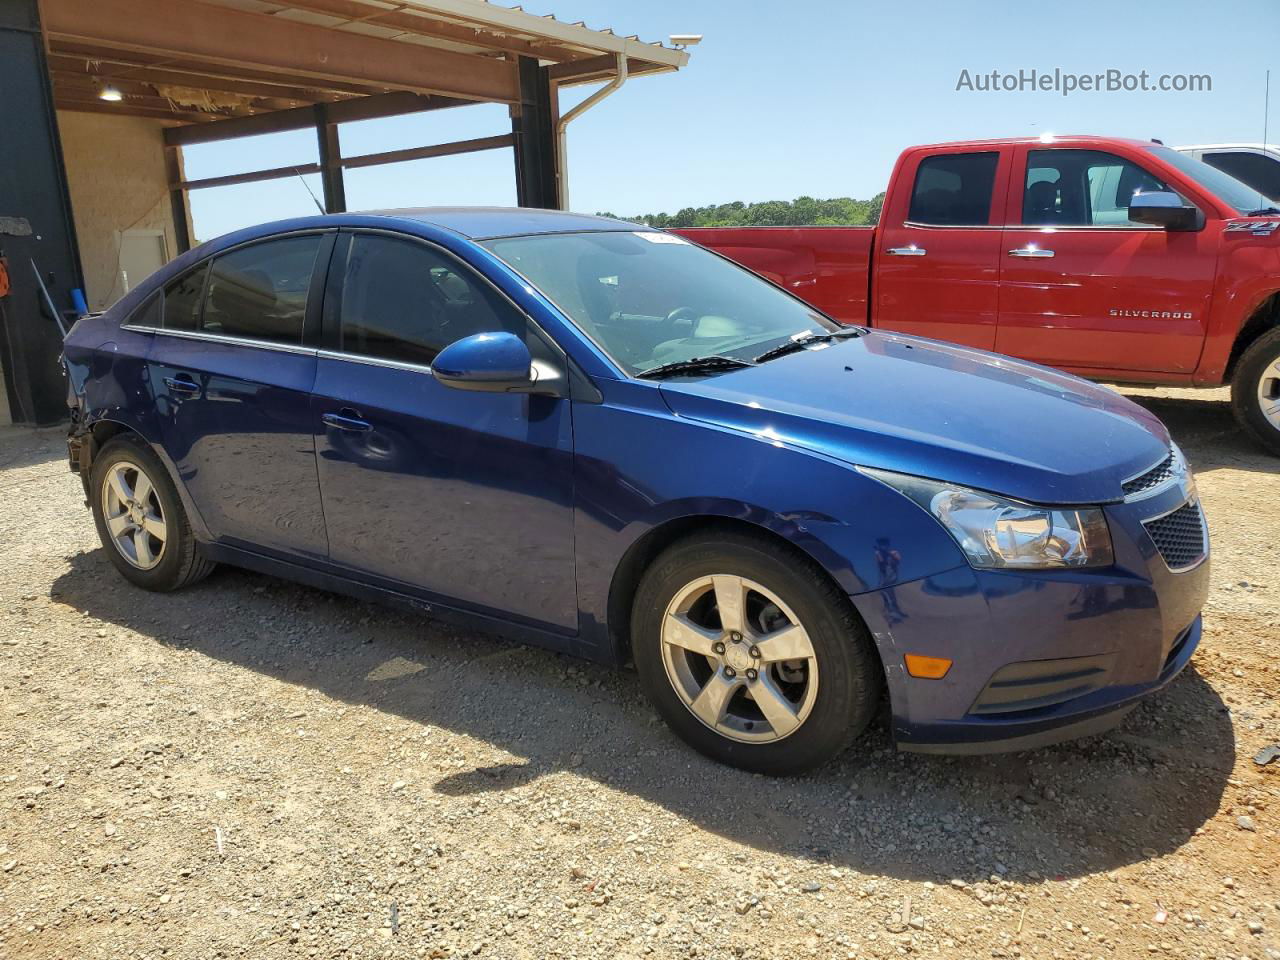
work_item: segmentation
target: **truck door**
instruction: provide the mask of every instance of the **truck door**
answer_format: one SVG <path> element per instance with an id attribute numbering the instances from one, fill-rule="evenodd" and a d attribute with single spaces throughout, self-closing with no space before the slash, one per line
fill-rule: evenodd
<path id="1" fill-rule="evenodd" d="M 880 221 L 874 265 L 871 318 L 874 326 L 993 350 L 996 336 L 1001 229 L 1009 163 L 1009 151 L 948 148 L 907 155 L 893 182 L 911 189 L 893 189 Z"/>
<path id="2" fill-rule="evenodd" d="M 1211 231 L 1171 231 L 1130 221 L 1126 211 L 1133 192 L 1172 189 L 1138 162 L 1111 152 L 1089 149 L 1020 147 L 1016 156 L 1007 227 L 1003 233 L 998 352 L 1092 375 L 1137 373 L 1190 374 L 1197 366 L 1205 335 L 1216 264 L 1216 239 Z"/>

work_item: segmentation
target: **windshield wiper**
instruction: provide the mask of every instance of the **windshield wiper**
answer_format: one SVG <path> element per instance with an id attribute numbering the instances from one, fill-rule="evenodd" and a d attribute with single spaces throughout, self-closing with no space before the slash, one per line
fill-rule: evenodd
<path id="1" fill-rule="evenodd" d="M 1246 216 L 1259 216 L 1276 214 L 1280 214 L 1280 208 L 1273 206 L 1267 206 L 1247 212 Z"/>
<path id="2" fill-rule="evenodd" d="M 863 331 L 859 328 L 854 327 L 826 333 L 809 333 L 803 336 L 794 337 L 754 358 L 756 363 L 761 363 L 802 350 L 814 344 L 829 342 L 836 340 L 860 336 Z"/>
<path id="3" fill-rule="evenodd" d="M 637 374 L 637 378 L 655 379 L 687 373 L 711 372 L 753 366 L 750 361 L 726 356 L 712 355 L 704 357 L 696 357 L 660 365 Z"/>

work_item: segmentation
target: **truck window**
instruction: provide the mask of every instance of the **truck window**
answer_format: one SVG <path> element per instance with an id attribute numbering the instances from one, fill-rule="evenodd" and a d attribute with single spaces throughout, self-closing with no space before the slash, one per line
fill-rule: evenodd
<path id="1" fill-rule="evenodd" d="M 1129 220 L 1127 212 L 1129 201 L 1135 192 L 1163 191 L 1170 188 L 1135 164 L 1110 153 L 1090 150 L 1054 149 L 1029 151 L 1021 222 L 1028 225 L 1097 226 L 1143 226 Z"/>
<path id="2" fill-rule="evenodd" d="M 1264 154 L 1247 152 L 1227 152 L 1205 152 L 1201 158 L 1204 162 L 1228 174 L 1258 191 L 1266 197 L 1273 200 L 1280 199 L 1280 160 Z"/>
<path id="3" fill-rule="evenodd" d="M 951 226 L 980 226 L 989 224 L 993 186 L 998 160 L 998 152 L 944 154 L 929 156 L 921 161 L 917 170 L 908 216 L 909 221 L 921 224 Z"/>

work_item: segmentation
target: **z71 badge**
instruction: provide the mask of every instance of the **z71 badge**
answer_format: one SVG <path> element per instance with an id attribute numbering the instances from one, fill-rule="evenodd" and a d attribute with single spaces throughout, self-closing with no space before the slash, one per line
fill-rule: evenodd
<path id="1" fill-rule="evenodd" d="M 1225 227 L 1225 232 L 1247 232 L 1255 235 L 1268 236 L 1280 228 L 1280 220 L 1230 220 Z"/>

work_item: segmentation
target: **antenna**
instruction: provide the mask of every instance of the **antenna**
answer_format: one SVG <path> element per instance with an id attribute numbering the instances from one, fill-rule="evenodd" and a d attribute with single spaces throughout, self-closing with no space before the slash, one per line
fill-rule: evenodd
<path id="1" fill-rule="evenodd" d="M 325 208 L 312 190 L 299 169 L 295 168 L 295 173 L 315 204 L 320 214 L 323 215 L 327 213 Z"/>
<path id="2" fill-rule="evenodd" d="M 1263 156 L 1267 156 L 1268 142 L 1269 98 L 1269 91 L 1270 69 L 1265 71 L 1264 96 L 1264 124 L 1262 144 L 1262 150 Z M 1259 190 L 1260 207 L 1266 207 L 1268 199 L 1260 188 Z"/>

